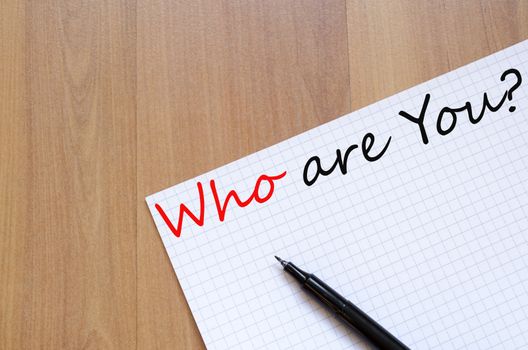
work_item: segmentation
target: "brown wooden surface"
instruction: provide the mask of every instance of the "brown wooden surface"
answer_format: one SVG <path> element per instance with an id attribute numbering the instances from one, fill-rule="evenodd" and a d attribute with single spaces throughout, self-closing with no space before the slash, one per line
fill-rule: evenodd
<path id="1" fill-rule="evenodd" d="M 268 1 L 70 0 L 6 0 L 0 1 L 0 234 L 0 349 L 200 348 L 204 346 L 143 199 L 147 195 L 221 165 L 495 51 L 528 38 L 528 1 L 472 1 L 272 0 Z"/>

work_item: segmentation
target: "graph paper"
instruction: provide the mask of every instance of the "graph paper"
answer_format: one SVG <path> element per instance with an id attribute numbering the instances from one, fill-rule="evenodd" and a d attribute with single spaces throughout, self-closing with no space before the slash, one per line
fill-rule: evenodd
<path id="1" fill-rule="evenodd" d="M 518 44 L 231 163 L 147 197 L 147 203 L 206 346 L 211 349 L 369 349 L 367 342 L 306 294 L 295 281 L 284 273 L 273 255 L 277 255 L 315 274 L 359 307 L 412 349 L 528 349 L 528 48 L 528 40 Z M 376 140 L 371 152 L 378 153 L 391 136 L 391 142 L 382 158 L 367 162 L 358 149 L 350 153 L 346 175 L 337 170 L 308 186 L 303 181 L 303 171 L 309 158 L 318 155 L 324 168 L 328 169 L 336 157 L 336 148 L 344 151 L 352 144 L 359 144 L 366 133 L 375 134 Z M 459 107 L 470 101 L 476 114 L 482 109 L 484 92 L 494 105 L 516 82 L 512 74 L 501 82 L 500 76 L 510 68 L 517 69 L 525 80 L 497 112 L 487 112 L 478 123 L 471 123 L 466 112 L 457 113 L 456 126 L 445 136 L 437 131 L 437 119 L 443 106 Z M 263 203 L 253 202 L 242 208 L 232 200 L 227 207 L 224 220 L 220 221 L 209 184 L 214 179 L 220 200 L 232 189 L 244 199 L 252 194 L 256 180 L 261 174 L 276 175 L 284 171 L 288 174 L 274 183 L 274 195 Z M 178 223 L 180 202 L 198 216 L 200 204 L 197 183 L 203 184 L 205 202 L 203 227 L 184 215 L 180 237 L 175 236 L 154 205 L 160 205 L 174 224 Z M 423 143 L 418 124 L 398 115 L 401 110 L 418 117 L 427 93 L 431 97 L 423 122 L 429 143 Z M 447 129 L 451 122 L 447 113 L 440 127 Z"/>

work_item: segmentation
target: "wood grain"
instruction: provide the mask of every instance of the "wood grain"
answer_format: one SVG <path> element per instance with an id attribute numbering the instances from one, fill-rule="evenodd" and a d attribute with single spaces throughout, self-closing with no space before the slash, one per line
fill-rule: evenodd
<path id="1" fill-rule="evenodd" d="M 6 171 L 13 180 L 2 184 L 8 193 L 6 207 L 11 209 L 4 220 L 10 229 L 5 250 L 10 250 L 7 276 L 11 280 L 1 286 L 2 298 L 14 299 L 14 303 L 7 302 L 6 336 L 0 334 L 0 339 L 7 339 L 6 349 L 76 349 L 133 348 L 136 340 L 136 236 L 135 51 L 135 8 L 124 1 L 99 2 L 71 1 L 62 2 L 38 0 L 25 3 L 25 13 L 15 17 L 24 23 L 23 55 L 13 51 L 9 67 L 24 66 L 19 71 L 23 78 L 14 77 L 8 91 L 14 91 L 2 101 L 2 109 L 15 102 L 18 94 L 25 97 L 20 122 L 15 110 L 7 116 L 8 124 L 20 125 L 14 130 L 8 130 L 7 148 L 13 151 L 1 156 L 13 158 Z M 12 193 L 12 183 L 19 181 L 20 193 Z"/>
<path id="2" fill-rule="evenodd" d="M 0 24 L 0 218 L 0 349 L 18 349 L 28 334 L 24 330 L 25 322 L 30 321 L 23 312 L 26 301 L 24 297 L 27 288 L 24 282 L 24 275 L 30 272 L 26 262 L 24 245 L 28 241 L 30 225 L 26 219 L 30 208 L 30 174 L 31 170 L 30 153 L 31 144 L 28 136 L 29 122 L 25 109 L 25 80 L 26 76 L 25 65 L 25 8 L 23 3 L 1 1 L 0 6 L 2 17 Z"/>
<path id="3" fill-rule="evenodd" d="M 343 1 L 297 1 L 283 0 L 259 2 L 231 1 L 200 1 L 187 5 L 159 0 L 138 9 L 138 146 L 138 207 L 138 348 L 168 348 L 176 344 L 183 349 L 203 347 L 201 339 L 144 202 L 145 196 L 265 147 L 344 113 L 349 109 L 348 68 L 345 7 Z"/>
<path id="4" fill-rule="evenodd" d="M 528 2 L 523 0 L 511 1 L 469 1 L 447 0 L 417 1 L 347 0 L 348 31 L 352 109 L 357 109 L 478 59 L 528 38 Z"/>
<path id="5" fill-rule="evenodd" d="M 204 348 L 202 340 L 144 202 L 145 196 L 250 153 L 517 42 L 528 38 L 528 1 L 416 1 L 318 0 L 222 1 L 32 0 L 5 0 L 0 2 L 0 227 L 0 348 L 5 349 L 175 349 Z"/>

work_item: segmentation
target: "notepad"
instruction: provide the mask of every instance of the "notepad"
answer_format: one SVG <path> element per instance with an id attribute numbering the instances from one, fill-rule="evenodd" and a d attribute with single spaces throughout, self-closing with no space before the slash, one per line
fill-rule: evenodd
<path id="1" fill-rule="evenodd" d="M 368 343 L 307 295 L 282 270 L 273 255 L 292 261 L 324 280 L 413 349 L 509 349 L 528 348 L 528 100 L 528 40 L 518 44 L 231 163 L 145 198 L 202 337 L 209 349 L 368 349 Z"/>

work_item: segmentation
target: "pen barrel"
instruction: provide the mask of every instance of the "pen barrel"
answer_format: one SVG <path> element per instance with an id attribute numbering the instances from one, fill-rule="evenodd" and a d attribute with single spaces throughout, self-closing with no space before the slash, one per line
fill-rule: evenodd
<path id="1" fill-rule="evenodd" d="M 310 275 L 303 284 L 303 286 L 317 296 L 319 300 L 326 304 L 336 312 L 339 316 L 365 336 L 381 350 L 409 350 L 409 348 L 390 333 L 356 306 L 338 293 L 314 275 Z"/>

